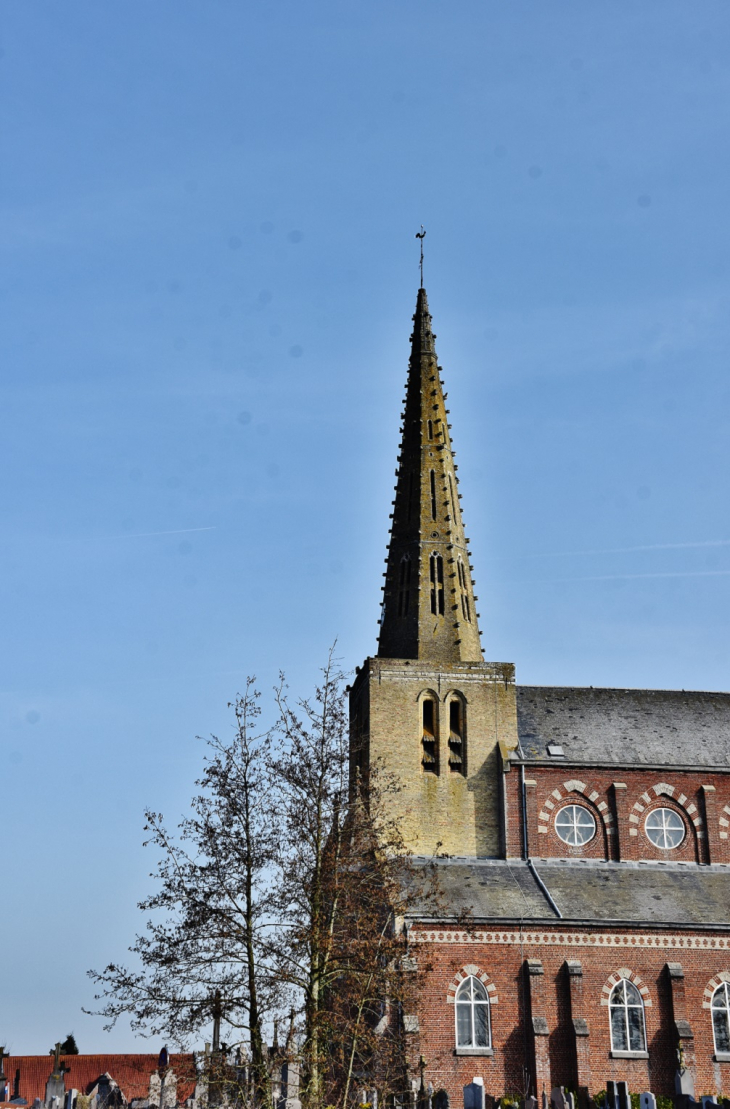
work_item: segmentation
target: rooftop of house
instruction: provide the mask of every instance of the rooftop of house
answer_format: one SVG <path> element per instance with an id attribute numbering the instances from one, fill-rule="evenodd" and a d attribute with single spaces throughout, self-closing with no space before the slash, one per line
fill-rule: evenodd
<path id="1" fill-rule="evenodd" d="M 616 766 L 647 765 L 730 768 L 730 693 L 628 689 L 516 686 L 516 695 L 520 754 L 527 760 L 557 761 L 561 754 L 549 751 L 548 747 L 561 748 L 563 761 L 595 765 L 607 764 Z"/>
<path id="2" fill-rule="evenodd" d="M 61 1061 L 66 1069 L 65 1078 L 65 1089 L 76 1089 L 83 1093 L 90 1092 L 102 1076 L 108 1073 L 121 1089 L 127 1101 L 148 1097 L 150 1076 L 158 1071 L 158 1054 L 109 1054 L 87 1055 L 61 1055 Z M 2 1063 L 9 1086 L 9 1094 L 12 1098 L 17 1085 L 18 1094 L 31 1106 L 35 1098 L 44 1099 L 46 1083 L 53 1070 L 54 1060 L 52 1054 L 24 1056 L 7 1055 Z M 195 1061 L 192 1054 L 171 1054 L 168 1063 L 178 1080 L 177 1099 L 180 1104 L 193 1095 L 196 1081 Z"/>
<path id="3" fill-rule="evenodd" d="M 470 914 L 474 922 L 527 922 L 556 924 L 560 921 L 598 925 L 646 925 L 687 929 L 708 928 L 730 931 L 730 873 L 727 866 L 700 866 L 690 863 L 618 863 L 587 860 L 533 860 L 533 866 L 518 860 L 448 858 L 416 861 L 425 872 L 433 866 L 442 897 L 434 902 L 430 897 L 411 910 L 409 917 L 420 920 L 451 921 Z"/>

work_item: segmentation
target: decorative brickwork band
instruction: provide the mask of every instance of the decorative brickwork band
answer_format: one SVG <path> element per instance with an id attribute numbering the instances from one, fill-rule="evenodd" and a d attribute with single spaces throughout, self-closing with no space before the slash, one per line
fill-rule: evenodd
<path id="1" fill-rule="evenodd" d="M 442 931 L 428 930 L 418 930 L 414 928 L 409 934 L 411 942 L 420 943 L 536 945 L 548 946 L 608 948 L 638 948 L 730 951 L 730 937 L 659 934 L 630 934 L 538 931 L 532 929 L 528 931 L 511 930 L 507 931 L 476 931 L 472 932 L 451 930 Z"/>

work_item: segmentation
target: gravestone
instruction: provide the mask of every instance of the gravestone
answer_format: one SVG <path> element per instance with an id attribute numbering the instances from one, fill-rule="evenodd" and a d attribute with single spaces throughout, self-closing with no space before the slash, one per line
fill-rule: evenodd
<path id="1" fill-rule="evenodd" d="M 701 1101 L 702 1109 L 709 1109 L 718 1105 L 717 1097 L 711 1096 L 702 1096 L 700 1100 Z"/>
<path id="2" fill-rule="evenodd" d="M 485 1109 L 485 1103 L 483 1079 L 475 1077 L 471 1083 L 463 1087 L 464 1109 Z"/>
<path id="3" fill-rule="evenodd" d="M 608 1109 L 631 1109 L 631 1101 L 627 1083 L 623 1081 L 617 1082 L 610 1080 L 606 1084 Z"/>
<path id="4" fill-rule="evenodd" d="M 538 1109 L 538 1102 L 537 1098 L 531 1096 L 525 1097 L 524 1105 L 524 1109 Z"/>
<path id="5" fill-rule="evenodd" d="M 640 1095 L 640 1109 L 657 1109 L 657 1104 L 655 1095 L 650 1092 L 645 1092 Z"/>
<path id="6" fill-rule="evenodd" d="M 434 1097 L 434 1109 L 449 1109 L 449 1100 L 447 1091 L 441 1087 L 436 1093 Z"/>
<path id="7" fill-rule="evenodd" d="M 552 1088 L 550 1099 L 552 1109 L 572 1109 L 563 1087 Z"/>
<path id="8" fill-rule="evenodd" d="M 65 1098 L 65 1074 L 69 1069 L 60 1061 L 60 1042 L 56 1043 L 53 1055 L 53 1066 L 51 1074 L 46 1083 L 45 1095 L 44 1102 L 47 1109 L 51 1109 L 54 1099 L 58 1099 L 57 1104 L 62 1105 Z"/>
<path id="9" fill-rule="evenodd" d="M 695 1093 L 694 1088 L 694 1076 L 692 1071 L 688 1068 L 680 1067 L 675 1073 L 675 1093 L 679 1096 L 691 1097 L 694 1100 Z"/>

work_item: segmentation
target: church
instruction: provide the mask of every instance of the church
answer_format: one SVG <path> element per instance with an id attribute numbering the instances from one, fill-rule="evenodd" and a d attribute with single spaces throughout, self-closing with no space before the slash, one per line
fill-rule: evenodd
<path id="1" fill-rule="evenodd" d="M 414 318 L 377 653 L 359 666 L 350 694 L 351 762 L 353 775 L 379 764 L 400 782 L 396 802 L 406 846 L 415 858 L 436 867 L 443 897 L 438 913 L 426 908 L 405 921 L 411 955 L 429 968 L 417 1013 L 402 1016 L 413 1074 L 460 1107 L 464 1085 L 481 1080 L 487 1097 L 542 1098 L 558 1086 L 575 1091 L 582 1108 L 611 1082 L 626 1082 L 631 1093 L 730 1096 L 730 693 L 526 686 L 517 683 L 514 663 L 485 661 L 479 629 L 479 613 L 451 435 L 426 290 L 419 288 Z"/>

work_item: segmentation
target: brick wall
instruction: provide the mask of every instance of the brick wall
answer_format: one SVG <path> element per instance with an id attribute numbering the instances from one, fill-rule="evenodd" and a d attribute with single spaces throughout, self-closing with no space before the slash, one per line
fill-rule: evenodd
<path id="1" fill-rule="evenodd" d="M 461 1088 L 475 1076 L 482 1076 L 489 1096 L 525 1092 L 527 1071 L 534 1092 L 535 1042 L 547 1061 L 542 1076 L 547 1092 L 556 1085 L 582 1086 L 592 1094 L 605 1088 L 607 1080 L 626 1080 L 634 1093 L 648 1088 L 657 1094 L 674 1094 L 677 1035 L 675 1020 L 687 1020 L 693 1037 L 696 1094 L 713 1093 L 730 1097 L 730 1062 L 713 1062 L 714 1046 L 707 990 L 725 974 L 730 975 L 730 937 L 631 931 L 574 934 L 566 930 L 476 933 L 469 943 L 463 933 L 438 933 L 421 931 L 436 941 L 416 942 L 413 949 L 422 965 L 431 964 L 419 1011 L 420 1034 L 411 1038 L 414 1062 L 422 1053 L 426 1061 L 425 1081 L 448 1091 L 453 1107 L 461 1105 Z M 493 1053 L 490 1057 L 455 1054 L 454 984 L 466 969 L 483 975 L 490 984 Z M 612 1058 L 607 1001 L 613 982 L 628 974 L 644 996 L 648 1059 Z M 676 1010 L 668 964 L 681 969 L 683 996 L 681 1013 Z M 534 1036 L 534 1016 L 543 1018 L 544 1037 Z M 541 965 L 542 975 L 526 974 L 527 961 Z M 535 996 L 529 997 L 538 977 Z M 486 934 L 493 942 L 480 942 Z"/>
<path id="2" fill-rule="evenodd" d="M 621 768 L 606 769 L 583 767 L 526 765 L 525 770 L 529 851 L 533 857 L 601 858 L 613 860 L 666 859 L 707 863 L 730 863 L 730 850 L 725 821 L 730 820 L 730 775 L 720 772 L 682 772 Z M 569 803 L 579 804 L 590 810 L 596 820 L 597 836 L 583 847 L 570 847 L 558 838 L 553 819 L 562 806 Z M 658 807 L 670 808 L 682 818 L 686 831 L 684 842 L 672 851 L 661 850 L 650 843 L 644 831 L 644 823 L 649 812 Z M 522 853 L 522 804 L 520 767 L 514 766 L 504 776 L 504 787 L 507 800 L 506 842 L 508 856 L 520 857 Z"/>

